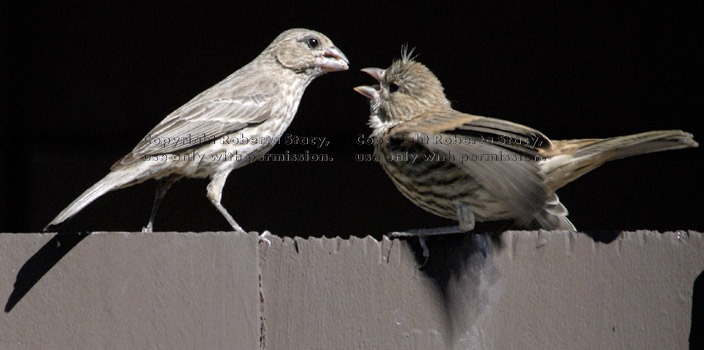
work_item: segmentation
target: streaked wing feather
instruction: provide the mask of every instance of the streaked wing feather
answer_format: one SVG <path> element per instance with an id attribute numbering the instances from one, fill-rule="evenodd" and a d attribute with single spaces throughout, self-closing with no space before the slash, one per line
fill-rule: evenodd
<path id="1" fill-rule="evenodd" d="M 491 142 L 500 147 L 528 156 L 538 157 L 539 153 L 553 148 L 552 141 L 539 131 L 523 125 L 499 119 L 473 115 L 453 110 L 449 111 L 441 111 L 428 114 L 399 126 L 396 132 L 419 130 L 425 130 L 437 133 L 443 133 L 453 135 L 462 135 L 480 139 L 486 142 Z"/>
<path id="2" fill-rule="evenodd" d="M 549 145 L 549 139 L 535 130 L 517 124 L 496 119 L 474 116 L 457 112 L 452 118 L 444 118 L 433 115 L 428 115 L 391 130 L 390 137 L 402 137 L 414 140 L 437 140 L 436 136 L 458 138 L 466 142 L 457 143 L 443 142 L 429 142 L 423 145 L 431 151 L 443 156 L 454 155 L 451 160 L 466 171 L 491 193 L 511 207 L 517 218 L 518 224 L 528 224 L 536 214 L 545 208 L 550 193 L 545 184 L 545 179 L 539 170 L 536 146 L 542 141 Z M 499 136 L 518 138 L 532 137 L 539 142 L 497 142 Z M 443 124 L 443 129 L 428 127 L 432 125 Z M 433 124 L 432 120 L 440 120 L 440 124 Z M 472 156 L 482 160 L 472 161 Z M 418 126 L 425 126 L 421 130 Z M 496 141 L 486 142 L 491 139 Z M 434 130 L 429 132 L 424 130 Z"/>
<path id="3" fill-rule="evenodd" d="M 544 135 L 540 132 L 534 129 L 515 123 L 498 119 L 485 117 L 460 125 L 454 132 L 462 134 L 473 135 L 478 135 L 482 137 L 486 140 L 492 141 L 496 145 L 530 157 L 538 158 L 538 151 L 541 149 L 548 149 L 552 147 L 552 142 Z"/>
<path id="4" fill-rule="evenodd" d="M 433 152 L 444 156 L 455 155 L 451 159 L 454 163 L 462 168 L 471 176 L 496 197 L 511 208 L 520 224 L 527 224 L 538 212 L 544 208 L 548 192 L 542 175 L 536 162 L 532 158 L 522 159 L 520 154 L 496 146 L 492 144 L 479 142 L 472 142 L 465 144 L 457 144 L 435 143 L 431 142 L 425 146 Z M 420 133 L 419 137 L 434 136 Z"/>
<path id="5" fill-rule="evenodd" d="M 171 153 L 197 145 L 199 143 L 183 142 L 190 136 L 191 140 L 212 140 L 241 129 L 249 125 L 263 122 L 271 115 L 273 102 L 271 96 L 256 95 L 233 98 L 209 100 L 187 104 L 177 110 L 149 132 L 132 151 L 132 156 L 136 158 L 148 155 Z"/>

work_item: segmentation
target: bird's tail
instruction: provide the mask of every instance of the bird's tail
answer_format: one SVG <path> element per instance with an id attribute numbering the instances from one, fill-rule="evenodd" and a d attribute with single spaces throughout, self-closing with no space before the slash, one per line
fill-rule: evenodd
<path id="1" fill-rule="evenodd" d="M 693 147 L 697 147 L 698 143 L 693 139 L 693 135 L 679 130 L 666 130 L 662 131 L 653 131 L 630 135 L 601 139 L 554 141 L 556 155 L 547 158 L 541 166 L 548 179 L 549 186 L 553 191 L 559 188 L 601 165 L 607 161 L 619 159 L 642 154 Z"/>
<path id="2" fill-rule="evenodd" d="M 578 158 L 583 157 L 599 156 L 600 155 L 605 157 L 604 161 L 614 160 L 642 154 L 693 147 L 697 147 L 698 143 L 693 139 L 693 135 L 679 130 L 667 130 L 665 131 L 653 131 L 630 135 L 603 139 L 581 147 L 574 153 L 574 157 Z"/>
<path id="3" fill-rule="evenodd" d="M 130 167 L 114 170 L 108 174 L 102 179 L 89 188 L 64 209 L 42 230 L 45 231 L 68 220 L 88 205 L 101 196 L 110 191 L 130 186 L 140 182 L 139 178 L 141 174 Z"/>
<path id="4" fill-rule="evenodd" d="M 560 203 L 558 196 L 553 192 L 548 199 L 545 208 L 536 215 L 532 224 L 527 227 L 533 229 L 559 230 L 576 231 L 575 227 L 567 217 L 568 213 L 567 209 Z"/>

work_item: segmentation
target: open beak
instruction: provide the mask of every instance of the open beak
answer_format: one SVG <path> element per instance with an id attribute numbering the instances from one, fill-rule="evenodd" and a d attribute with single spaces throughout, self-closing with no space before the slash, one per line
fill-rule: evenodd
<path id="1" fill-rule="evenodd" d="M 373 99 L 379 96 L 380 86 L 379 84 L 371 86 L 359 86 L 354 88 L 355 91 L 370 99 Z M 383 78 L 384 70 L 379 68 L 365 68 L 360 71 L 367 73 L 375 79 L 380 82 Z"/>
<path id="2" fill-rule="evenodd" d="M 383 78 L 385 70 L 380 68 L 370 67 L 366 68 L 361 69 L 361 71 L 366 73 L 373 77 L 375 79 L 380 82 Z"/>
<path id="3" fill-rule="evenodd" d="M 320 58 L 319 65 L 324 70 L 328 72 L 340 71 L 349 70 L 349 61 L 346 57 L 340 50 L 335 47 L 333 47 L 324 51 Z"/>
<path id="4" fill-rule="evenodd" d="M 374 99 L 379 94 L 378 89 L 372 86 L 358 86 L 352 89 L 356 90 L 355 91 L 370 99 Z"/>

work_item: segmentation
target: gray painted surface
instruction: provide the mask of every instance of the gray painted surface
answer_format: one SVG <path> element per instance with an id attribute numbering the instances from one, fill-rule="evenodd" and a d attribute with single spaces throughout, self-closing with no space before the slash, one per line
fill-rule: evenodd
<path id="1" fill-rule="evenodd" d="M 416 239 L 377 241 L 371 238 L 293 239 L 270 236 L 271 246 L 258 242 L 255 233 L 97 233 L 86 236 L 43 234 L 0 234 L 0 296 L 6 305 L 0 317 L 0 349 L 355 349 L 584 349 L 605 348 L 640 349 L 653 348 L 686 349 L 688 345 L 694 281 L 704 268 L 704 237 L 699 232 L 625 232 L 608 244 L 598 243 L 581 233 L 507 231 L 492 241 L 481 235 L 455 235 L 429 240 L 430 260 L 420 270 L 417 266 L 423 262 Z"/>

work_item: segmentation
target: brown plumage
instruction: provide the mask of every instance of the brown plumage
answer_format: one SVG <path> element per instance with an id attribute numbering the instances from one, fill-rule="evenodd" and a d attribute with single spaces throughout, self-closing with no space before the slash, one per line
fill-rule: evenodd
<path id="1" fill-rule="evenodd" d="M 690 134 L 678 130 L 654 131 L 614 138 L 556 141 L 529 127 L 503 120 L 467 114 L 452 109 L 439 80 L 426 66 L 413 60 L 408 52 L 404 52 L 401 59 L 395 61 L 388 69 L 366 68 L 362 70 L 376 79 L 379 85 L 356 87 L 356 91 L 369 98 L 371 106 L 370 124 L 375 147 L 375 156 L 401 193 L 418 206 L 433 214 L 458 221 L 460 231 L 472 231 L 475 221 L 513 220 L 518 227 L 575 230 L 567 217 L 567 211 L 555 194 L 556 190 L 607 161 L 646 153 L 699 146 Z"/>
<path id="2" fill-rule="evenodd" d="M 204 91 L 170 114 L 147 134 L 136 147 L 113 166 L 110 173 L 83 193 L 58 215 L 44 230 L 67 220 L 93 201 L 107 192 L 126 187 L 151 179 L 159 180 L 152 213 L 145 231 L 151 231 L 157 208 L 170 185 L 182 177 L 199 178 L 211 177 L 211 181 L 207 187 L 207 197 L 227 220 L 234 230 L 244 231 L 220 203 L 223 189 L 228 175 L 233 170 L 248 164 L 267 153 L 281 136 L 292 121 L 304 91 L 313 79 L 328 72 L 348 70 L 348 60 L 340 50 L 336 48 L 330 39 L 318 32 L 306 29 L 291 29 L 282 33 L 260 54 L 252 61 L 212 87 Z"/>

